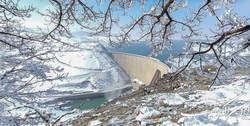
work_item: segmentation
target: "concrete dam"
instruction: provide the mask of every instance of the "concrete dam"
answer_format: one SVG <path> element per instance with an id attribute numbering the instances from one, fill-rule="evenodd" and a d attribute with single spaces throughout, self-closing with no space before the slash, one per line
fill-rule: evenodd
<path id="1" fill-rule="evenodd" d="M 161 78 L 163 74 L 167 74 L 167 73 L 171 72 L 170 68 L 165 64 L 157 59 L 139 55 L 124 53 L 116 52 L 112 52 L 113 59 L 117 62 L 124 71 L 129 75 L 132 81 L 135 79 L 139 80 L 139 81 L 144 83 L 142 84 L 137 84 L 133 81 L 131 86 L 129 83 L 128 85 L 119 89 L 117 89 L 110 91 L 99 92 L 81 93 L 76 93 L 68 96 L 58 97 L 57 97 L 55 101 L 71 100 L 80 99 L 85 99 L 103 97 L 107 94 L 111 93 L 121 92 L 119 93 L 123 92 L 133 89 L 131 88 L 137 89 L 141 87 L 139 86 L 146 85 L 155 84 L 159 78 Z"/>
<path id="2" fill-rule="evenodd" d="M 171 72 L 170 68 L 165 64 L 157 59 L 139 55 L 124 53 L 117 52 L 113 52 L 112 55 L 114 59 L 124 70 L 130 77 L 133 81 L 133 79 L 137 79 L 141 81 L 146 85 L 148 85 L 152 83 L 154 83 L 155 79 L 156 79 L 163 76 L 161 75 Z"/>

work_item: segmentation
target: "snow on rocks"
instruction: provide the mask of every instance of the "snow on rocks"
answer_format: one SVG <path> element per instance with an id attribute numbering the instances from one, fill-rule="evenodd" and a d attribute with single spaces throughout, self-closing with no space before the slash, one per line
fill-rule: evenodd
<path id="1" fill-rule="evenodd" d="M 157 103 L 160 104 L 165 103 L 163 104 L 174 105 L 181 105 L 182 104 L 187 100 L 185 99 L 178 94 L 168 93 L 170 94 L 164 94 L 158 97 Z"/>
<path id="2" fill-rule="evenodd" d="M 89 125 L 90 126 L 99 126 L 103 123 L 99 120 L 93 120 L 95 121 L 91 121 Z"/>
<path id="3" fill-rule="evenodd" d="M 185 126 L 202 126 L 207 125 L 214 126 L 229 125 L 228 123 L 222 120 L 219 120 L 215 121 L 211 119 L 213 118 L 207 115 L 199 115 L 201 116 L 190 117 L 186 117 L 179 119 L 178 123 L 182 123 Z"/>
<path id="4" fill-rule="evenodd" d="M 195 126 L 206 125 L 246 125 L 250 123 L 250 103 L 249 105 L 250 100 L 249 95 L 250 95 L 249 88 L 248 89 L 245 85 L 249 82 L 246 82 L 246 80 L 237 80 L 227 85 L 216 86 L 210 91 L 200 91 L 200 92 L 196 98 L 195 100 L 193 96 L 198 94 L 192 94 L 192 101 L 190 101 L 186 104 L 191 104 L 193 105 L 188 107 L 193 107 L 193 108 L 201 106 L 210 106 L 213 108 L 210 110 L 206 110 L 206 109 L 201 112 L 191 114 L 187 114 L 183 113 L 180 115 L 184 116 L 178 120 L 178 124 L 179 123 L 186 125 L 197 125 Z"/>
<path id="5" fill-rule="evenodd" d="M 177 124 L 170 121 L 163 122 L 162 124 L 160 124 L 159 126 L 180 126 Z M 157 126 L 158 126 L 158 125 Z"/>
<path id="6" fill-rule="evenodd" d="M 156 116 L 160 114 L 160 112 L 151 107 L 144 107 L 140 109 L 140 113 L 139 114 L 136 118 L 136 120 L 142 121 L 142 120 L 147 118 Z"/>

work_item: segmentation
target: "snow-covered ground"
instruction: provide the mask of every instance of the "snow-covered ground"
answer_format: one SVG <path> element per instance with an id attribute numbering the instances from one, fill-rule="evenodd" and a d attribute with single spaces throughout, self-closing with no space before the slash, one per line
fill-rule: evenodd
<path id="1" fill-rule="evenodd" d="M 213 107 L 209 110 L 203 112 L 192 114 L 190 114 L 182 113 L 183 117 L 177 122 L 181 122 L 186 125 L 236 125 L 245 126 L 249 125 L 250 121 L 250 84 L 249 77 L 248 75 L 246 76 L 240 76 L 237 80 L 233 82 L 228 85 L 216 86 L 210 91 L 197 91 L 195 94 L 189 95 L 189 101 L 191 102 L 187 102 L 186 107 L 212 106 Z"/>
<path id="2" fill-rule="evenodd" d="M 79 121 L 85 122 L 86 125 L 92 122 L 99 122 L 97 126 L 104 125 L 119 125 L 128 126 L 132 125 L 137 126 L 146 126 L 150 125 L 161 126 L 177 126 L 181 125 L 186 126 L 207 126 L 205 125 L 214 126 L 228 125 L 239 126 L 248 126 L 250 123 L 250 80 L 248 68 L 240 74 L 234 74 L 230 80 L 230 82 L 226 84 L 213 86 L 211 90 L 195 90 L 186 92 L 166 93 L 158 93 L 156 92 L 152 94 L 142 96 L 138 96 L 124 101 L 118 101 L 113 104 L 111 102 L 112 109 L 108 107 L 109 105 L 102 107 L 106 109 L 94 110 L 91 114 L 99 116 L 93 116 L 92 121 L 88 122 L 89 118 L 85 117 L 80 118 L 73 123 L 73 124 L 77 125 Z"/>

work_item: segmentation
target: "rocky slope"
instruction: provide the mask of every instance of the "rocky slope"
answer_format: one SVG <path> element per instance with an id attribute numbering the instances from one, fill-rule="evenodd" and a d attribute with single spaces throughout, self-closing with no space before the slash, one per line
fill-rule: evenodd
<path id="1" fill-rule="evenodd" d="M 105 104 L 98 108 L 83 115 L 72 122 L 73 125 L 78 126 L 141 126 L 159 126 L 198 125 L 247 125 L 250 121 L 249 105 L 250 87 L 249 88 L 250 80 L 249 74 L 250 72 L 250 68 L 245 69 L 239 69 L 234 75 L 230 76 L 227 85 L 214 85 L 208 92 L 209 82 L 212 80 L 204 76 L 199 76 L 194 70 L 192 74 L 194 78 L 190 79 L 191 75 L 187 78 L 184 76 L 180 75 L 173 81 L 169 81 L 169 76 L 167 75 L 155 85 L 151 85 L 140 89 L 128 95 L 123 96 L 110 102 Z M 207 70 L 213 71 L 213 67 L 208 67 Z"/>

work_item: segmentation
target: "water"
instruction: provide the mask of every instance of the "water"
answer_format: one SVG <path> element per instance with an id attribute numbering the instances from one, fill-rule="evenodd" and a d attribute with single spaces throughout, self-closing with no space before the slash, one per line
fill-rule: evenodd
<path id="1" fill-rule="evenodd" d="M 131 43 L 133 44 L 126 45 L 122 45 L 121 48 L 112 48 L 108 50 L 119 52 L 130 53 L 139 55 L 148 56 L 150 55 L 152 51 L 152 47 L 151 47 L 148 45 L 144 43 Z M 163 54 L 159 54 L 155 57 L 154 58 L 161 60 L 159 61 L 164 61 L 168 59 L 170 55 L 170 54 L 175 55 L 177 55 L 183 52 L 183 48 L 185 44 L 183 41 L 184 40 L 177 40 L 173 41 L 173 45 L 172 50 L 173 51 L 167 50 L 167 48 L 164 49 L 162 53 Z"/>
<path id="2" fill-rule="evenodd" d="M 85 99 L 81 100 L 83 99 L 73 100 L 73 101 L 66 104 L 63 106 L 71 106 L 73 108 L 83 110 L 87 110 L 91 109 L 96 108 L 108 100 L 104 97 L 100 97 L 98 98 Z"/>

